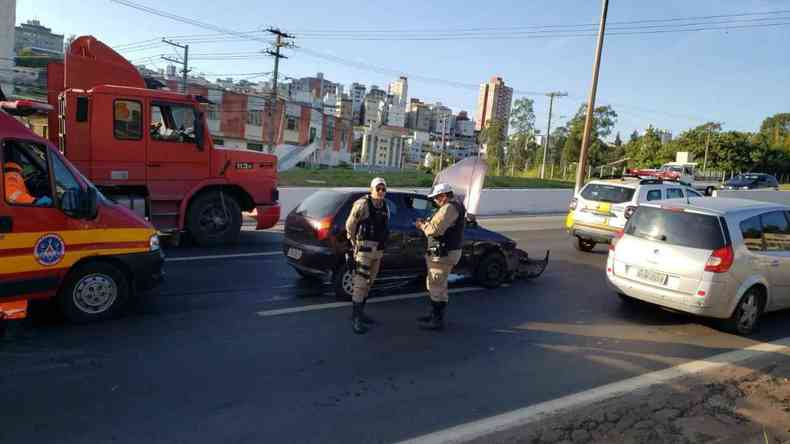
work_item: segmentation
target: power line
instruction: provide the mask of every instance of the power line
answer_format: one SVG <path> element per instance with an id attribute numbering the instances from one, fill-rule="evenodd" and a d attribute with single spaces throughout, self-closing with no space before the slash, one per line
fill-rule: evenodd
<path id="1" fill-rule="evenodd" d="M 402 33 L 425 32 L 438 32 L 438 33 L 493 31 L 514 31 L 528 29 L 563 29 L 585 27 L 597 27 L 598 23 L 585 23 L 583 24 L 560 24 L 538 25 L 526 25 L 506 27 L 449 28 L 442 30 L 421 28 L 401 29 L 391 29 L 387 30 L 377 29 L 357 29 L 347 30 L 329 29 L 293 30 L 294 33 L 305 35 L 312 34 L 345 33 Z M 668 23 L 682 21 L 693 21 L 756 16 L 784 14 L 790 13 L 790 10 L 772 10 L 774 11 L 754 12 L 700 16 L 678 17 L 659 19 L 648 19 L 610 22 L 611 26 L 652 23 Z"/>

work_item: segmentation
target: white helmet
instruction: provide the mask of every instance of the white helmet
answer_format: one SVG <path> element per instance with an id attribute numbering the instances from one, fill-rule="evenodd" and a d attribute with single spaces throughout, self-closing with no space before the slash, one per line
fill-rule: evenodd
<path id="1" fill-rule="evenodd" d="M 436 185 L 435 185 L 432 190 L 428 196 L 429 198 L 433 198 L 439 195 L 447 193 L 452 193 L 453 191 L 452 187 L 448 184 L 444 183 L 440 183 Z"/>
<path id="2" fill-rule="evenodd" d="M 385 179 L 381 177 L 376 177 L 371 181 L 370 185 L 370 189 L 375 190 L 375 189 L 378 185 L 382 185 L 387 186 Z"/>

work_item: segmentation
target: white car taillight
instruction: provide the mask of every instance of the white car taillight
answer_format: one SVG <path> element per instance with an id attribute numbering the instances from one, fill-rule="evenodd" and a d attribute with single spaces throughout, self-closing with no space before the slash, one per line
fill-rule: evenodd
<path id="1" fill-rule="evenodd" d="M 714 251 L 713 252 L 707 261 L 705 267 L 705 271 L 717 273 L 723 273 L 728 271 L 731 267 L 734 261 L 734 252 L 730 244 Z"/>

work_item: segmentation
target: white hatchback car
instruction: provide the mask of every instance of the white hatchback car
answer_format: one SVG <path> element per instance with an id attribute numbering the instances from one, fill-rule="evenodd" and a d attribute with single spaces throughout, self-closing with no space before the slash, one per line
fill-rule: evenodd
<path id="1" fill-rule="evenodd" d="M 762 313 L 790 307 L 790 206 L 738 199 L 707 198 L 703 199 L 676 199 L 654 204 L 643 204 L 631 216 L 624 230 L 620 232 L 611 244 L 606 270 L 608 281 L 625 302 L 637 299 L 696 315 L 724 319 L 727 328 L 741 334 L 749 334 L 755 329 Z"/>
<path id="2" fill-rule="evenodd" d="M 609 243 L 617 231 L 624 227 L 629 214 L 639 205 L 643 203 L 668 199 L 703 197 L 699 192 L 676 182 L 666 182 L 659 179 L 643 179 L 626 177 L 622 179 L 604 180 L 595 180 L 587 183 L 571 201 L 565 223 L 566 229 L 573 238 L 574 246 L 580 251 L 591 251 L 597 243 Z"/>

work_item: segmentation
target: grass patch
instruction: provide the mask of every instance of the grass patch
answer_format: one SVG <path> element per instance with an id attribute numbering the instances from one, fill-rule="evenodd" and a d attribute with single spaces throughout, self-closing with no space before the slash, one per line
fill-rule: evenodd
<path id="1" fill-rule="evenodd" d="M 379 176 L 384 177 L 389 187 L 398 187 L 405 188 L 414 187 L 427 188 L 432 186 L 434 175 L 429 173 L 416 171 L 392 172 L 374 172 L 356 171 L 346 168 L 331 168 L 314 170 L 302 168 L 295 168 L 279 173 L 279 186 L 305 187 L 368 187 L 373 178 Z M 526 177 L 494 176 L 487 176 L 485 183 L 485 188 L 573 188 L 573 182 L 558 180 L 544 180 Z"/>

